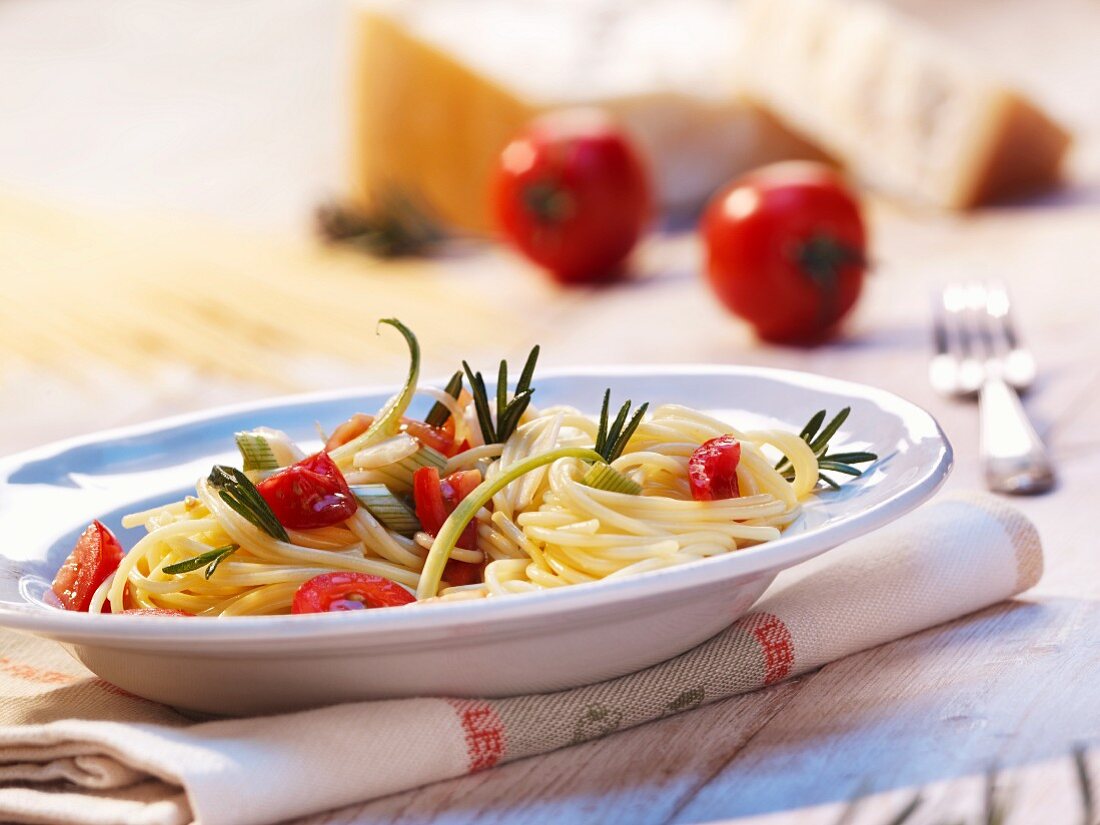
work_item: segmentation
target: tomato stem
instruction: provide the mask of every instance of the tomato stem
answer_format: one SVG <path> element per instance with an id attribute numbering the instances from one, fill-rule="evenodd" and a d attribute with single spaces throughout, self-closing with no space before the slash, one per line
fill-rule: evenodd
<path id="1" fill-rule="evenodd" d="M 525 207 L 540 223 L 549 224 L 560 223 L 571 217 L 574 211 L 574 201 L 567 191 L 552 181 L 545 180 L 530 184 L 523 188 L 522 199 Z"/>
<path id="2" fill-rule="evenodd" d="M 848 266 L 865 266 L 865 257 L 859 249 L 845 244 L 828 234 L 816 233 L 797 246 L 793 256 L 799 268 L 818 289 L 822 297 L 818 310 L 818 324 L 823 330 L 837 320 L 838 292 L 841 270 Z"/>

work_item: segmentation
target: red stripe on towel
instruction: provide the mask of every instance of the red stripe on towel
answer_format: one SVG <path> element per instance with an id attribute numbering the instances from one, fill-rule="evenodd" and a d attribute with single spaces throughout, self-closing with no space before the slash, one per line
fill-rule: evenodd
<path id="1" fill-rule="evenodd" d="M 471 700 L 449 700 L 459 717 L 465 735 L 470 773 L 493 767 L 504 756 L 505 736 L 503 721 L 489 703 Z"/>
<path id="2" fill-rule="evenodd" d="M 29 664 L 14 661 L 6 657 L 0 657 L 0 671 L 21 679 L 46 684 L 67 684 L 77 681 L 80 677 L 70 674 L 39 668 Z"/>
<path id="3" fill-rule="evenodd" d="M 152 704 L 158 704 L 158 703 L 132 693 L 113 684 L 102 678 L 95 678 L 88 683 L 102 690 L 107 693 L 136 701 Z"/>
<path id="4" fill-rule="evenodd" d="M 788 628 L 778 617 L 770 614 L 752 614 L 741 621 L 759 644 L 764 655 L 765 671 L 764 685 L 770 685 L 782 680 L 790 674 L 794 661 L 794 651 L 792 638 Z"/>

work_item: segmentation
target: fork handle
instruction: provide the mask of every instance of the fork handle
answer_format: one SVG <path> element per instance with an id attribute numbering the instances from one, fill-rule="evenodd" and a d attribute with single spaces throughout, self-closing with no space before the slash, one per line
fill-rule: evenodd
<path id="1" fill-rule="evenodd" d="M 1055 475 L 1049 454 L 1028 419 L 1017 393 L 999 375 L 989 375 L 982 384 L 980 392 L 980 453 L 987 486 L 993 491 L 1011 494 L 1035 494 L 1049 491 L 1055 484 Z"/>

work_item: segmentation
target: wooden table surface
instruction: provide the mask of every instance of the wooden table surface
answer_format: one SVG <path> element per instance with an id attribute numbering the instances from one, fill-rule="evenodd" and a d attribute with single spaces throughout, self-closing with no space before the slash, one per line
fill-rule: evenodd
<path id="1" fill-rule="evenodd" d="M 1100 579 L 1093 519 L 1100 473 L 1100 75 L 1094 54 L 1100 7 L 1094 0 L 1058 0 L 1039 9 L 1025 0 L 903 3 L 1039 94 L 1078 134 L 1069 185 L 1061 195 L 959 217 L 918 211 L 876 200 L 869 205 L 876 269 L 846 339 L 812 351 L 762 347 L 715 305 L 699 281 L 698 248 L 690 235 L 656 237 L 643 248 L 635 281 L 604 291 L 561 292 L 504 252 L 472 246 L 431 264 L 378 265 L 312 248 L 302 236 L 309 204 L 340 186 L 341 3 L 306 0 L 209 4 L 9 0 L 0 12 L 0 284 L 0 453 L 103 427 L 273 393 L 391 380 L 402 371 L 400 349 L 372 336 L 373 319 L 394 311 L 425 334 L 429 373 L 446 374 L 460 355 L 488 363 L 542 343 L 545 364 L 672 362 L 766 364 L 872 383 L 909 398 L 935 413 L 957 449 L 950 489 L 978 488 L 976 408 L 936 398 L 926 383 L 929 292 L 950 278 L 1004 278 L 1012 287 L 1020 322 L 1042 368 L 1027 407 L 1057 458 L 1062 484 L 1052 495 L 1018 502 L 1043 533 L 1048 568 L 1040 586 L 1018 602 L 832 664 L 812 675 L 594 742 L 309 820 L 313 823 L 614 822 L 830 823 L 853 794 L 867 797 L 856 823 L 886 822 L 920 786 L 927 788 L 929 821 L 980 809 L 984 771 L 996 764 L 1014 791 L 1014 822 L 1079 822 L 1071 748 L 1100 738 Z M 204 334 L 226 343 L 224 358 L 179 343 Z M 261 312 L 249 299 L 269 295 Z"/>

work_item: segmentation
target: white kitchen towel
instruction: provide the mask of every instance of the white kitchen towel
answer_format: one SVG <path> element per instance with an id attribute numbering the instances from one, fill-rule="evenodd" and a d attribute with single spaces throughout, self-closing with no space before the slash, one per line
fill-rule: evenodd
<path id="1" fill-rule="evenodd" d="M 166 708 L 131 696 L 84 673 L 49 641 L 0 634 L 0 821 L 65 824 L 236 825 L 267 823 L 347 805 L 584 741 L 774 683 L 851 654 L 960 617 L 1012 597 L 1035 584 L 1042 573 L 1042 550 L 1036 530 L 1019 512 L 986 494 L 942 498 L 888 527 L 831 552 L 785 576 L 751 612 L 722 633 L 685 654 L 632 675 L 556 693 L 487 700 L 428 698 L 364 702 L 269 717 L 193 722 Z"/>

